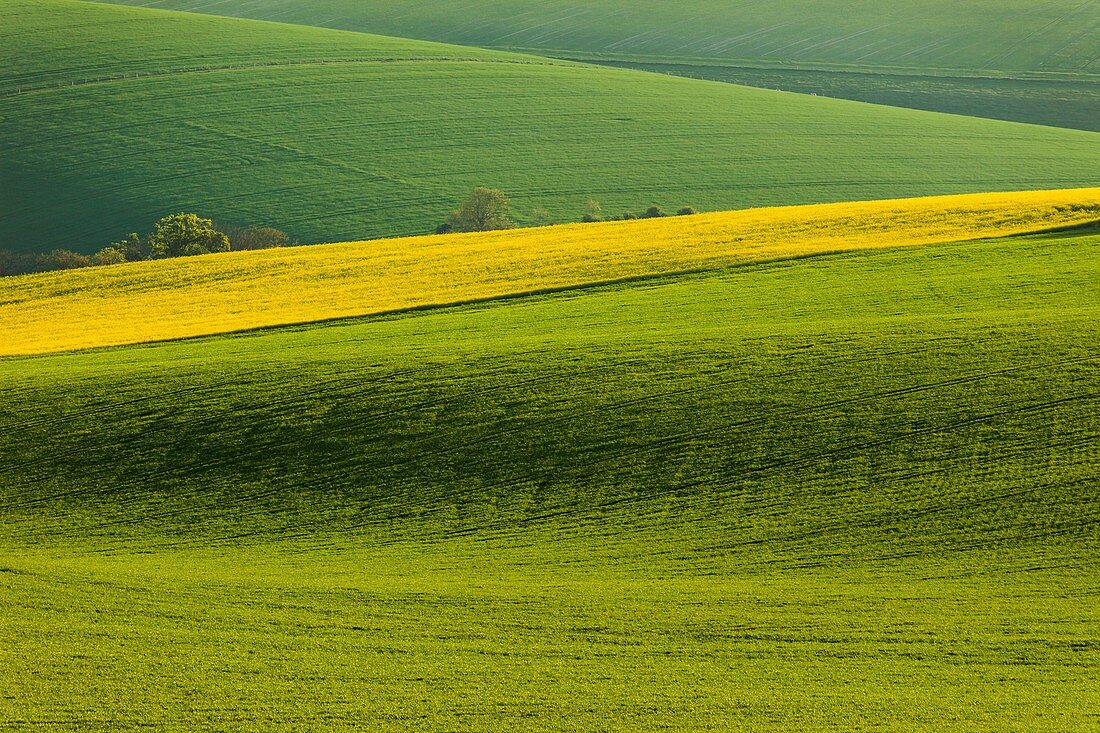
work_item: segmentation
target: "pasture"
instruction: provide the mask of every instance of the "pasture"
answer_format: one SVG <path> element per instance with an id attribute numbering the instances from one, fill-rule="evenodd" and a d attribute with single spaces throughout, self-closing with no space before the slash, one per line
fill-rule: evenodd
<path id="1" fill-rule="evenodd" d="M 948 116 L 622 70 L 312 28 L 58 0 L 12 0 L 0 7 L 0 46 L 8 69 L 0 99 L 0 176 L 7 194 L 0 205 L 0 248 L 34 252 L 62 247 L 89 252 L 148 226 L 163 214 L 190 211 L 238 225 L 275 225 L 306 244 L 430 232 L 475 185 L 497 186 L 510 194 L 520 224 L 577 221 L 591 197 L 612 213 L 655 205 L 720 210 L 748 207 L 1003 190 L 1045 189 L 1095 185 L 1100 156 L 1097 134 Z"/>
<path id="2" fill-rule="evenodd" d="M 276 0 L 260 3 L 243 0 L 121 0 L 128 4 L 257 18 L 450 42 L 470 46 L 507 48 L 548 56 L 617 63 L 702 78 L 920 109 L 1082 129 L 1096 130 L 1100 112 L 1100 95 L 1096 91 L 1100 37 L 1100 13 L 1092 2 L 1011 0 L 884 2 L 880 0 L 839 0 L 717 3 L 712 0 L 617 2 L 607 0 L 471 0 L 422 2 L 418 0 Z"/>
<path id="3" fill-rule="evenodd" d="M 590 729 L 1091 731 L 1100 716 L 1097 587 L 1097 281 L 1100 235 L 1078 232 L 843 253 L 426 312 L 192 341 L 0 360 L 0 549 L 0 680 L 0 723 L 23 730 L 463 730 Z"/>
<path id="4" fill-rule="evenodd" d="M 604 0 L 270 0 L 260 3 L 245 0 L 122 0 L 123 4 L 255 18 L 475 46 L 531 51 L 599 54 L 664 59 L 750 60 L 825 66 L 1053 73 L 1100 73 L 1096 51 L 1100 36 L 1095 4 L 1076 0 L 979 0 L 963 3 L 946 0 L 917 0 L 901 3 L 872 0 L 823 0 L 810 4 L 796 0 L 766 2 L 715 3 L 711 0 L 643 0 L 627 3 Z"/>

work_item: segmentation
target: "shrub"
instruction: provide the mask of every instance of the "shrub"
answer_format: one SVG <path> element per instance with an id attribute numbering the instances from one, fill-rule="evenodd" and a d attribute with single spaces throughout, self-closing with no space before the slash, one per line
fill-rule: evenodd
<path id="1" fill-rule="evenodd" d="M 111 244 L 109 248 L 115 249 L 120 251 L 124 254 L 126 261 L 138 261 L 151 258 L 151 253 L 149 244 L 136 233 L 130 233 L 127 238 Z"/>
<path id="2" fill-rule="evenodd" d="M 131 232 L 126 238 L 102 248 L 90 257 L 69 250 L 59 249 L 40 255 L 24 254 L 0 250 L 0 276 L 66 269 L 117 264 L 127 262 L 228 251 L 232 248 L 245 249 L 260 249 L 286 246 L 292 242 L 287 233 L 273 227 L 242 227 L 217 225 L 194 214 L 182 213 L 164 217 L 155 223 L 153 233 L 146 238 Z"/>
<path id="3" fill-rule="evenodd" d="M 689 215 L 693 215 L 698 213 L 696 209 L 692 207 L 688 206 L 682 208 L 677 211 L 677 215 L 684 216 Z"/>
<path id="4" fill-rule="evenodd" d="M 547 226 L 553 224 L 553 217 L 549 210 L 542 207 L 536 207 L 532 213 L 532 219 L 535 226 Z"/>
<path id="5" fill-rule="evenodd" d="M 655 218 L 664 217 L 665 214 L 660 207 L 656 206 L 650 206 L 639 218 Z"/>
<path id="6" fill-rule="evenodd" d="M 283 247 L 292 244 L 290 235 L 286 232 L 270 226 L 246 227 L 214 222 L 214 228 L 227 236 L 232 250 L 254 250 Z"/>
<path id="7" fill-rule="evenodd" d="M 30 254 L 14 252 L 7 250 L 0 250 L 0 276 L 8 276 L 25 274 L 37 271 L 36 260 L 35 256 Z"/>
<path id="8" fill-rule="evenodd" d="M 90 257 L 68 250 L 62 249 L 56 249 L 50 252 L 39 255 L 36 260 L 37 269 L 41 271 L 74 269 L 86 267 L 93 265 Z"/>
<path id="9" fill-rule="evenodd" d="M 589 223 L 604 221 L 604 216 L 600 202 L 594 199 L 590 199 L 586 204 L 586 211 L 582 218 L 582 222 Z"/>
<path id="10" fill-rule="evenodd" d="M 120 264 L 127 261 L 127 254 L 124 249 L 116 245 L 112 245 L 101 249 L 92 256 L 91 260 L 93 265 L 100 266 L 107 265 Z"/>
<path id="11" fill-rule="evenodd" d="M 222 232 L 215 229 L 211 220 L 201 218 L 194 214 L 180 213 L 161 218 L 154 226 L 154 232 L 146 239 L 152 258 L 186 256 L 229 251 L 230 245 L 228 237 Z"/>
<path id="12" fill-rule="evenodd" d="M 509 202 L 502 190 L 483 187 L 477 187 L 460 207 L 450 214 L 445 223 L 451 227 L 450 231 L 463 232 L 471 232 L 497 230 L 510 228 L 514 225 L 508 216 Z"/>
<path id="13" fill-rule="evenodd" d="M 238 249 L 262 249 L 283 247 L 291 244 L 291 238 L 289 234 L 276 228 L 268 226 L 246 228 L 240 235 Z"/>

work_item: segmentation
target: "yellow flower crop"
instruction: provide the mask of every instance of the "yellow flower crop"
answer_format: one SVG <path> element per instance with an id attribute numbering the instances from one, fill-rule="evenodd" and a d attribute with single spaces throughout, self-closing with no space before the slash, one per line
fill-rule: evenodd
<path id="1" fill-rule="evenodd" d="M 66 271 L 0 279 L 0 355 L 22 355 L 215 334 L 260 327 L 380 313 L 436 304 L 449 304 L 628 278 L 859 249 L 937 243 L 1017 234 L 1100 219 L 1100 188 L 988 194 L 759 209 L 610 223 L 566 225 L 483 233 L 415 237 L 222 254 Z"/>

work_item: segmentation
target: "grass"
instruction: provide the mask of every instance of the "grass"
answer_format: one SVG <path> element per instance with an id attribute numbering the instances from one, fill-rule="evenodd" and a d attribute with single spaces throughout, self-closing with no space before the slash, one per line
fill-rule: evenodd
<path id="1" fill-rule="evenodd" d="M 840 98 L 893 106 L 1085 130 L 1100 131 L 1100 98 L 1096 80 L 1088 78 L 1025 78 L 1006 76 L 971 76 L 918 73 L 889 73 L 873 70 L 802 69 L 785 67 L 766 68 L 700 63 L 659 63 L 602 60 L 598 62 L 615 66 L 758 87 Z"/>
<path id="2" fill-rule="evenodd" d="M 705 0 L 624 3 L 607 0 L 472 0 L 453 2 L 406 0 L 330 0 L 324 3 L 290 0 L 257 3 L 246 0 L 124 0 L 127 4 L 160 7 L 375 32 L 476 46 L 507 48 L 572 58 L 625 62 L 630 66 L 750 85 L 922 109 L 1096 131 L 1100 110 L 1096 48 L 1100 43 L 1100 28 L 1093 5 L 1072 0 L 954 2 L 931 0 L 910 3 L 840 0 L 721 4 Z"/>
<path id="3" fill-rule="evenodd" d="M 25 730 L 590 730 L 675 729 L 705 730 L 1090 731 L 1100 719 L 1097 463 L 1098 234 L 1080 232 L 861 251 L 317 327 L 0 361 L 0 606 L 0 722 Z"/>
<path id="4" fill-rule="evenodd" d="M 1100 189 L 1078 189 L 759 209 L 658 219 L 387 240 L 240 253 L 41 274 L 0 280 L 0 323 L 5 333 L 0 355 L 26 354 L 161 340 L 449 304 L 677 272 L 850 250 L 935 243 L 1009 235 L 1100 220 Z"/>
<path id="5" fill-rule="evenodd" d="M 578 221 L 589 197 L 599 199 L 609 213 L 660 205 L 719 210 L 754 206 L 1095 185 L 1100 153 L 1095 134 L 908 111 L 520 56 L 312 28 L 58 0 L 11 0 L 0 7 L 0 43 L 8 72 L 0 83 L 0 176 L 6 195 L 0 207 L 0 246 L 28 252 L 62 246 L 90 252 L 175 211 L 192 211 L 238 224 L 271 224 L 305 242 L 342 241 L 428 232 L 476 185 L 500 186 L 512 196 L 520 223 L 534 223 L 543 207 L 552 221 Z"/>
<path id="6" fill-rule="evenodd" d="M 811 5 L 795 0 L 718 6 L 709 0 L 686 0 L 674 4 L 655 0 L 627 3 L 599 0 L 341 0 L 318 3 L 305 0 L 271 0 L 262 4 L 241 0 L 208 3 L 203 0 L 124 0 L 125 4 L 205 12 L 449 42 L 471 46 L 633 55 L 643 57 L 752 60 L 792 63 L 907 68 L 1099 73 L 1095 50 L 1100 34 L 1092 4 L 1071 0 L 1012 0 L 959 3 L 946 0 L 922 0 L 902 5 L 871 0 L 825 0 Z"/>

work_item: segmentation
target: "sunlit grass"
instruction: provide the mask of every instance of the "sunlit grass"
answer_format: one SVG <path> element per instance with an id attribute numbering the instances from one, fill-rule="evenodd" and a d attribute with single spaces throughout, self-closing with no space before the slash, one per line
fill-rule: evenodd
<path id="1" fill-rule="evenodd" d="M 1100 706 L 1097 591 L 1097 361 L 1100 348 L 1096 292 L 1100 235 L 1078 232 L 804 258 L 385 318 L 135 347 L 0 360 L 0 723 L 28 730 L 493 730 L 996 731 L 1057 733 L 1093 731 Z"/>
<path id="2" fill-rule="evenodd" d="M 1100 188 L 761 209 L 659 219 L 562 226 L 461 235 L 432 236 L 219 255 L 0 279 L 0 355 L 25 354 L 160 340 L 446 304 L 651 275 L 850 250 L 925 244 L 1012 234 L 1086 222 L 1100 218 Z"/>
<path id="3" fill-rule="evenodd" d="M 580 221 L 589 198 L 599 200 L 607 213 L 690 206 L 703 211 L 992 191 L 1054 189 L 1096 185 L 1100 148 L 1093 133 L 914 111 L 446 45 L 274 23 L 60 0 L 8 0 L 0 6 L 0 40 L 6 72 L 0 80 L 0 167 L 0 248 L 35 252 L 60 247 L 90 252 L 150 226 L 163 215 L 187 210 L 238 225 L 274 225 L 304 244 L 430 233 L 475 186 L 499 187 L 509 195 L 520 224 Z"/>

